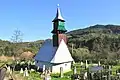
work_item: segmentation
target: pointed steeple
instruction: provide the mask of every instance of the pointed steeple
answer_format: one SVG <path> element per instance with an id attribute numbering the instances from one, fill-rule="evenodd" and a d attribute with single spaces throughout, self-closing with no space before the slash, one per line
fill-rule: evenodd
<path id="1" fill-rule="evenodd" d="M 59 5 L 58 3 L 57 7 L 58 5 L 57 10 L 56 16 L 52 22 L 54 22 L 58 20 L 60 20 L 64 22 L 65 22 L 65 21 L 62 16 L 60 10 Z"/>
<path id="2" fill-rule="evenodd" d="M 64 43 L 67 43 L 67 38 L 65 34 L 65 32 L 67 32 L 66 28 L 65 27 L 65 21 L 61 15 L 60 9 L 58 4 L 57 12 L 56 16 L 52 22 L 53 22 L 53 30 L 50 32 L 53 33 L 53 45 L 54 47 L 58 47 L 62 39 L 66 42 Z"/>

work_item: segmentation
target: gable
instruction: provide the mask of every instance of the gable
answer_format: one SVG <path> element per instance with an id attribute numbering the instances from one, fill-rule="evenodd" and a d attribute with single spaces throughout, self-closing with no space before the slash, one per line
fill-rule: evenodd
<path id="1" fill-rule="evenodd" d="M 70 53 L 66 44 L 63 39 L 62 40 L 56 52 L 56 53 L 51 61 L 51 63 L 62 63 L 66 62 L 73 61 L 73 59 Z"/>

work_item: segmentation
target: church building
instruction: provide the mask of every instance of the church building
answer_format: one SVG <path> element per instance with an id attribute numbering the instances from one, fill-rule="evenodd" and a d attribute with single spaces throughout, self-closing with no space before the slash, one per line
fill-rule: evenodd
<path id="1" fill-rule="evenodd" d="M 60 10 L 60 9 L 58 6 L 56 16 L 52 22 L 53 22 L 53 30 L 50 32 L 53 34 L 52 39 L 49 39 L 45 40 L 45 41 L 38 52 L 34 58 L 36 63 L 36 66 L 39 66 L 41 68 L 50 69 L 52 73 L 60 73 L 60 69 L 62 68 L 64 73 L 65 72 L 71 71 L 71 65 L 73 61 L 73 59 L 71 55 L 67 46 L 67 37 L 65 33 L 66 32 L 68 31 L 65 28 L 65 21 L 62 16 Z"/>

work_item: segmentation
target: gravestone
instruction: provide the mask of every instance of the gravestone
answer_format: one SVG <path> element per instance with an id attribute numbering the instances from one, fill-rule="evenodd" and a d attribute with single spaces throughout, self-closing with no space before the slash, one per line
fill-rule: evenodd
<path id="1" fill-rule="evenodd" d="M 25 68 L 24 75 L 25 76 L 29 76 L 29 74 L 27 68 Z"/>
<path id="2" fill-rule="evenodd" d="M 85 72 L 84 76 L 84 80 L 86 80 L 88 76 L 87 77 L 87 72 Z"/>
<path id="3" fill-rule="evenodd" d="M 102 76 L 102 78 L 103 80 L 107 80 L 107 76 Z"/>
<path id="4" fill-rule="evenodd" d="M 85 68 L 86 70 L 88 68 L 88 64 L 86 59 Z"/>
<path id="5" fill-rule="evenodd" d="M 10 66 L 7 67 L 7 68 L 8 73 L 9 72 L 11 71 Z"/>
<path id="6" fill-rule="evenodd" d="M 60 77 L 63 77 L 63 67 L 60 67 Z"/>
<path id="7" fill-rule="evenodd" d="M 51 76 L 45 76 L 44 80 L 51 80 Z"/>
<path id="8" fill-rule="evenodd" d="M 51 78 L 49 70 L 45 70 L 44 72 L 46 73 L 43 74 L 44 76 L 43 75 L 44 79 L 42 80 L 51 80 Z"/>
<path id="9" fill-rule="evenodd" d="M 51 73 L 51 67 L 49 67 L 48 72 L 50 75 Z"/>
<path id="10" fill-rule="evenodd" d="M 84 63 L 82 62 L 80 64 L 82 67 Z"/>
<path id="11" fill-rule="evenodd" d="M 35 65 L 35 62 L 33 62 L 32 65 Z"/>
<path id="12" fill-rule="evenodd" d="M 21 68 L 20 73 L 23 73 L 23 68 Z"/>
<path id="13" fill-rule="evenodd" d="M 71 80 L 80 80 L 80 75 L 78 74 L 74 74 L 71 76 Z"/>
<path id="14" fill-rule="evenodd" d="M 19 61 L 16 61 L 16 64 L 19 64 Z"/>
<path id="15" fill-rule="evenodd" d="M 102 65 L 101 64 L 99 60 L 98 62 L 98 66 Z"/>
<path id="16" fill-rule="evenodd" d="M 37 65 L 37 72 L 40 68 L 39 65 L 38 67 Z"/>
<path id="17" fill-rule="evenodd" d="M 44 73 L 45 69 L 45 65 L 43 65 L 43 70 L 42 70 Z"/>
<path id="18" fill-rule="evenodd" d="M 73 73 L 74 74 L 76 74 L 77 73 L 76 66 L 74 66 Z"/>

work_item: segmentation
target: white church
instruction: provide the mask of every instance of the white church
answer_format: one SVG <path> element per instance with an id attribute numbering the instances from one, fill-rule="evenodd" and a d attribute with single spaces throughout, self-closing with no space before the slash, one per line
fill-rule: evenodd
<path id="1" fill-rule="evenodd" d="M 65 28 L 65 21 L 61 15 L 60 9 L 58 6 L 56 16 L 52 22 L 53 22 L 53 29 L 51 33 L 53 34 L 52 39 L 49 39 L 45 40 L 45 41 L 40 49 L 34 58 L 35 60 L 36 66 L 39 66 L 42 70 L 42 68 L 49 69 L 51 69 L 49 70 L 53 73 L 60 73 L 60 69 L 62 68 L 64 73 L 65 72 L 71 71 L 71 65 L 74 60 L 73 59 L 71 55 L 67 46 L 67 35 L 66 37 L 65 32 L 67 32 L 67 30 Z"/>

